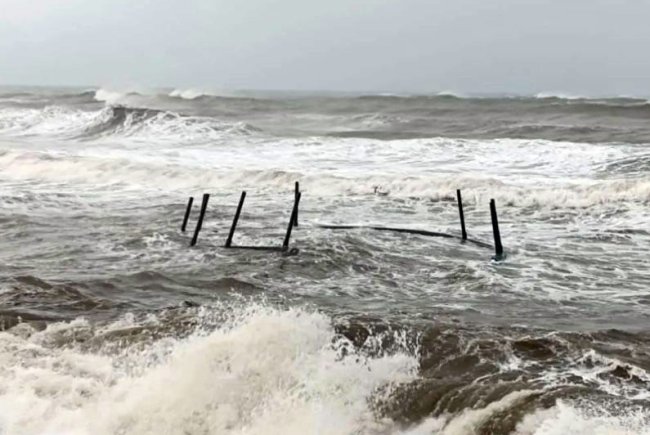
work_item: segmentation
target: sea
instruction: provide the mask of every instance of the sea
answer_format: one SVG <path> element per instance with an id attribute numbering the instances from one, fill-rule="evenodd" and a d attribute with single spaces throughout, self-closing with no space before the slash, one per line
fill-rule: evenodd
<path id="1" fill-rule="evenodd" d="M 647 98 L 574 96 L 551 93 L 529 95 L 396 94 L 165 89 L 113 89 L 94 87 L 4 87 L 0 87 L 0 435 L 252 434 L 555 435 L 650 434 L 650 170 L 650 103 Z M 247 194 L 232 242 L 233 247 L 281 247 L 290 227 L 289 250 L 229 249 L 225 246 L 242 191 Z M 496 205 L 504 256 L 495 256 L 490 200 Z M 210 194 L 196 245 L 191 247 L 204 194 Z M 468 241 L 462 240 L 457 191 L 461 190 Z M 296 226 L 290 224 L 297 181 L 301 193 Z M 181 230 L 189 198 L 194 198 L 185 231 Z M 408 229 L 412 232 L 379 231 L 375 228 Z"/>

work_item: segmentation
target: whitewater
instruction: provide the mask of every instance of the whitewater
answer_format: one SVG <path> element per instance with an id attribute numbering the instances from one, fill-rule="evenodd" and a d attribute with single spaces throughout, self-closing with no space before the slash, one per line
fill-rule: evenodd
<path id="1" fill-rule="evenodd" d="M 112 89 L 0 87 L 0 434 L 566 434 L 650 434 L 650 271 L 650 150 L 650 106 L 644 98 L 592 98 L 544 93 L 534 96 L 386 95 L 215 91 L 172 89 L 123 91 Z M 489 201 L 496 199 L 507 258 L 496 263 L 489 248 L 448 239 L 358 229 L 332 232 L 321 224 L 393 226 L 460 234 L 455 189 L 462 189 L 469 236 L 492 244 Z M 222 249 L 242 190 L 249 193 L 235 239 L 240 244 L 280 244 L 289 218 L 295 180 L 301 184 L 300 225 L 291 237 L 299 255 Z M 188 196 L 198 197 L 211 193 L 206 219 L 196 248 L 180 230 Z M 192 229 L 199 210 L 189 217 Z"/>

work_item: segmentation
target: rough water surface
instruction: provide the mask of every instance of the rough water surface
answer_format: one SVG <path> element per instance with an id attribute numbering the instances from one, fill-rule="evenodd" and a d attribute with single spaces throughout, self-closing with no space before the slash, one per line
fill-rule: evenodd
<path id="1" fill-rule="evenodd" d="M 0 435 L 31 434 L 625 434 L 650 434 L 650 207 L 650 104 L 641 98 L 571 99 L 556 97 L 484 97 L 246 93 L 219 95 L 179 90 L 119 92 L 104 89 L 0 88 Z M 459 240 L 363 229 L 331 230 L 320 225 L 389 226 L 460 234 L 455 189 L 462 189 L 469 237 L 492 244 L 489 199 L 496 200 L 507 259 L 495 263 L 491 249 Z M 291 237 L 299 255 L 223 249 L 242 189 L 248 193 L 234 242 L 240 245 L 281 245 L 289 220 L 295 180 L 303 190 L 298 225 Z M 188 247 L 203 192 L 212 194 L 197 247 Z M 187 233 L 179 231 L 188 196 L 196 198 Z"/>

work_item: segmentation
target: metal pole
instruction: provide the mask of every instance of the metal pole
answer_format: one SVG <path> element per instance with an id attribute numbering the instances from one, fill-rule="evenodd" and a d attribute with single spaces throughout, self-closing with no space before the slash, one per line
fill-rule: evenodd
<path id="1" fill-rule="evenodd" d="M 226 249 L 231 247 L 232 241 L 236 228 L 243 206 L 244 201 L 246 196 L 246 191 L 242 191 L 238 205 L 228 237 L 225 245 Z"/>
<path id="2" fill-rule="evenodd" d="M 210 195 L 208 194 L 203 194 L 202 204 L 199 217 L 192 240 L 190 246 L 195 246 L 198 240 L 198 236 L 201 229 Z"/>
<path id="3" fill-rule="evenodd" d="M 283 244 L 283 250 L 288 249 L 293 226 L 294 225 L 298 210 L 298 206 L 302 193 L 298 192 L 295 199 L 290 219 L 289 223 Z"/>
<path id="4" fill-rule="evenodd" d="M 294 197 L 294 201 L 297 201 L 297 199 L 300 193 L 299 182 L 296 181 L 295 184 Z M 293 223 L 296 228 L 298 225 L 298 211 L 296 208 L 295 217 Z"/>
<path id="5" fill-rule="evenodd" d="M 457 189 L 457 199 L 460 218 L 461 227 L 462 235 L 462 240 L 467 240 L 467 234 L 466 230 L 464 214 L 462 198 L 461 191 L 460 189 Z"/>
<path id="6" fill-rule="evenodd" d="M 500 232 L 497 214 L 495 200 L 491 199 L 490 203 L 491 219 L 492 223 L 495 246 L 495 259 L 498 260 L 503 257 L 503 249 Z"/>
<path id="7" fill-rule="evenodd" d="M 192 207 L 194 198 L 190 196 L 187 206 L 182 225 L 181 230 L 183 232 L 185 232 Z"/>

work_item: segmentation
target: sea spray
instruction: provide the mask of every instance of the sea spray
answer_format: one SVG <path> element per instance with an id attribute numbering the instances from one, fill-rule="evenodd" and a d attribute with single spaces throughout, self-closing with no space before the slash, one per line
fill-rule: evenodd
<path id="1" fill-rule="evenodd" d="M 81 344 L 102 336 L 83 321 L 51 325 L 43 331 L 33 333 L 27 338 L 11 331 L 0 333 L 2 388 L 0 392 L 0 431 L 3 435 L 53 433 L 95 434 L 218 433 L 321 433 L 342 434 L 379 431 L 391 423 L 375 416 L 368 403 L 373 394 L 389 394 L 385 386 L 411 380 L 417 367 L 416 359 L 405 352 L 374 358 L 355 352 L 346 339 L 336 334 L 328 317 L 314 312 L 296 309 L 280 310 L 258 305 L 250 305 L 227 314 L 229 319 L 211 332 L 201 327 L 184 339 L 166 338 L 146 342 L 145 346 L 128 345 L 120 351 L 88 353 Z"/>

